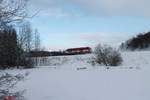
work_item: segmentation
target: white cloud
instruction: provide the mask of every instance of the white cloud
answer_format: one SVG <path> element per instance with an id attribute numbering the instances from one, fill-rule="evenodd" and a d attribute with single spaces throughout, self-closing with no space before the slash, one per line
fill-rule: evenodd
<path id="1" fill-rule="evenodd" d="M 87 15 L 110 16 L 150 16 L 150 8 L 149 3 L 150 5 L 150 0 L 31 0 L 30 2 L 30 6 L 36 8 L 36 9 L 40 9 L 49 11 L 52 10 L 57 12 L 57 9 L 61 9 L 61 13 L 77 13 L 73 15 L 75 15 L 79 12 L 72 12 L 72 11 L 68 9 L 70 9 L 74 8 L 76 10 L 77 7 L 83 14 Z"/>
<path id="2" fill-rule="evenodd" d="M 71 17 L 69 16 L 74 17 L 74 16 L 76 17 L 81 15 L 77 13 L 74 13 L 74 11 L 71 11 L 70 8 L 68 10 L 68 6 L 70 6 L 70 4 L 67 0 L 61 1 L 63 0 L 30 0 L 28 7 L 30 13 L 40 11 L 38 14 L 38 16 L 45 16 L 52 17 L 50 16 L 59 17 Z"/>
<path id="3" fill-rule="evenodd" d="M 82 3 L 81 0 L 74 0 L 74 2 L 75 2 L 81 6 L 82 6 L 84 10 L 88 12 L 89 14 L 92 13 L 98 15 L 122 15 L 131 16 L 129 15 L 134 16 L 149 16 L 150 14 L 149 9 L 150 11 L 150 5 L 149 7 L 150 1 L 148 0 L 82 0 Z"/>

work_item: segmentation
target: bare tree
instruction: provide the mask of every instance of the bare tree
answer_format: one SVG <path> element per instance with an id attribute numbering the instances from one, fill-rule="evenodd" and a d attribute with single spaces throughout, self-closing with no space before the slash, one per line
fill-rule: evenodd
<path id="1" fill-rule="evenodd" d="M 23 91 L 13 92 L 12 89 L 14 89 L 17 83 L 20 81 L 24 80 L 24 79 L 28 74 L 27 72 L 25 75 L 19 74 L 15 75 L 7 74 L 9 73 L 0 72 L 0 100 L 1 100 L 5 99 L 2 97 L 7 96 L 8 96 L 12 95 L 16 97 L 16 100 L 25 100 L 24 95 L 23 97 L 24 89 Z"/>
<path id="2" fill-rule="evenodd" d="M 30 58 L 32 57 L 31 51 L 37 52 L 41 50 L 41 45 L 40 34 L 36 28 L 34 32 L 33 31 L 29 22 L 26 22 L 22 24 L 19 29 L 18 38 L 18 44 L 20 49 L 23 50 L 22 54 L 20 55 L 21 57 L 21 59 L 28 58 L 29 61 L 26 62 L 30 62 L 29 64 L 33 65 L 33 61 L 31 60 L 34 60 Z M 37 60 L 38 60 L 36 56 L 35 58 L 34 65 L 37 65 Z"/>
<path id="3" fill-rule="evenodd" d="M 33 34 L 31 26 L 29 22 L 26 22 L 22 24 L 19 29 L 18 38 L 18 44 L 20 47 L 21 48 L 26 52 L 30 52 L 33 47 Z"/>
<path id="4" fill-rule="evenodd" d="M 18 47 L 19 45 L 18 52 L 18 61 L 19 65 L 25 66 L 25 68 L 31 68 L 33 67 L 33 63 L 31 58 L 30 56 L 30 52 L 33 48 L 34 41 L 33 40 L 34 36 L 33 38 L 33 34 L 31 26 L 29 22 L 26 22 L 22 24 L 19 29 L 18 38 Z"/>
<path id="5" fill-rule="evenodd" d="M 40 34 L 37 29 L 35 29 L 34 36 L 34 51 L 40 51 L 41 49 L 41 43 Z"/>
<path id="6" fill-rule="evenodd" d="M 0 0 L 0 26 L 1 30 L 3 28 L 12 22 L 19 21 L 20 21 L 27 17 L 26 9 L 27 1 L 28 0 Z"/>
<path id="7" fill-rule="evenodd" d="M 40 34 L 37 29 L 35 29 L 34 36 L 34 44 L 33 48 L 34 46 L 33 50 L 34 52 L 38 52 L 41 51 L 41 45 Z M 35 55 L 34 60 L 34 65 L 37 66 L 38 64 L 38 57 L 39 56 Z"/>
<path id="8" fill-rule="evenodd" d="M 121 64 L 122 63 L 122 59 L 121 55 L 118 50 L 115 49 L 107 45 L 103 45 L 103 46 L 100 44 L 98 44 L 95 48 L 96 62 L 100 64 L 103 64 L 107 66 L 117 66 Z"/>

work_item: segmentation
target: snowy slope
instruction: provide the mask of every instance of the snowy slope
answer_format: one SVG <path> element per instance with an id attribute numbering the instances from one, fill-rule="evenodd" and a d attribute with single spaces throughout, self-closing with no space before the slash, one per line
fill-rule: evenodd
<path id="1" fill-rule="evenodd" d="M 38 64 L 39 66 L 37 67 L 43 68 L 47 67 L 52 68 L 71 70 L 70 69 L 76 70 L 78 68 L 82 68 L 86 67 L 87 69 L 91 69 L 92 67 L 92 70 L 94 66 L 96 68 L 98 67 L 105 68 L 105 66 L 100 66 L 98 65 L 92 66 L 91 61 L 95 60 L 94 59 L 94 54 L 87 54 L 85 55 L 80 55 L 68 56 L 64 56 L 48 57 L 44 58 L 45 60 L 44 64 L 39 60 L 43 60 L 43 58 L 39 58 Z M 135 52 L 122 52 L 123 62 L 123 63 L 119 68 L 129 69 L 127 68 L 134 69 L 140 69 L 141 67 L 143 68 L 145 66 L 150 65 L 149 58 L 150 60 L 150 52 L 148 51 L 139 51 Z"/>
<path id="2" fill-rule="evenodd" d="M 91 61 L 94 56 L 93 54 L 88 54 L 84 55 L 80 55 L 66 56 L 54 56 L 50 57 L 38 58 L 38 67 L 43 68 L 47 67 L 52 68 L 59 68 L 64 69 L 68 67 L 68 69 L 72 69 L 74 68 L 76 69 L 78 67 L 87 67 L 91 65 L 89 62 Z M 43 61 L 44 60 L 46 61 Z"/>
<path id="3" fill-rule="evenodd" d="M 75 60 L 76 58 L 75 56 L 71 56 L 69 61 L 66 63 L 60 66 L 49 66 L 45 67 L 43 66 L 39 68 L 27 70 L 22 70 L 30 72 L 30 74 L 25 82 L 18 84 L 18 88 L 21 89 L 25 89 L 27 90 L 25 95 L 28 99 L 29 100 L 150 100 L 150 77 L 149 79 L 150 73 L 150 52 L 146 51 L 148 52 L 123 52 L 122 54 L 124 61 L 123 65 L 116 68 L 112 68 L 108 70 L 107 70 L 103 67 L 97 66 L 93 67 L 89 64 L 87 63 L 87 59 L 92 56 L 90 55 L 78 56 L 81 60 Z M 76 68 L 81 67 L 87 67 L 87 69 L 83 70 L 76 70 Z M 11 72 L 19 72 L 19 70 L 14 70 Z"/>

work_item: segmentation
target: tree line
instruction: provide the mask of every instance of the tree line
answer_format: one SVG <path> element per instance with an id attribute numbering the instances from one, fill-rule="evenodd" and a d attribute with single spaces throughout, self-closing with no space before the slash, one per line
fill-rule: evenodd
<path id="1" fill-rule="evenodd" d="M 31 26 L 30 22 L 26 21 L 26 18 L 30 18 L 29 17 L 26 10 L 27 2 L 29 0 L 0 0 L 0 69 L 2 69 L 16 67 L 28 68 L 33 67 L 33 63 L 30 56 L 30 52 L 32 51 L 36 51 L 40 50 L 40 35 L 37 29 L 33 30 L 31 27 Z"/>
<path id="2" fill-rule="evenodd" d="M 29 31 L 31 28 L 27 27 L 29 28 L 25 27 L 30 25 L 26 23 L 22 24 L 22 26 L 18 28 L 16 28 L 16 25 L 21 24 L 19 23 L 25 22 L 26 18 L 30 18 L 30 16 L 28 15 L 26 7 L 27 7 L 28 1 L 29 0 L 0 0 L 0 69 L 12 68 L 21 66 L 23 68 L 29 68 L 29 65 L 31 68 L 32 63 L 30 60 L 28 52 L 30 52 L 31 49 L 35 49 L 35 47 L 30 44 L 35 42 L 32 42 L 36 40 L 37 41 L 38 39 L 31 38 L 31 36 L 34 36 L 34 32 Z M 7 99 L 4 97 L 10 96 L 14 96 L 17 98 L 14 100 L 25 100 L 24 96 L 23 95 L 23 91 L 12 91 L 18 82 L 24 79 L 25 75 L 20 74 L 14 75 L 9 74 L 2 70 L 0 72 L 0 100 Z M 30 46 L 30 50 L 29 48 Z"/>
<path id="3" fill-rule="evenodd" d="M 150 46 L 150 32 L 146 32 L 148 33 L 141 33 L 134 37 L 121 44 L 120 48 L 123 50 L 133 50 L 131 51 L 136 50 L 148 49 Z"/>
<path id="4" fill-rule="evenodd" d="M 1 30 L 0 31 L 0 68 L 4 68 L 19 67 L 21 66 L 27 68 L 33 67 L 33 63 L 30 54 L 31 51 L 36 51 L 40 50 L 40 36 L 37 30 L 34 31 L 33 32 L 29 23 L 24 23 L 23 25 L 19 27 L 19 31 L 18 31 L 12 26 L 8 26 Z"/>

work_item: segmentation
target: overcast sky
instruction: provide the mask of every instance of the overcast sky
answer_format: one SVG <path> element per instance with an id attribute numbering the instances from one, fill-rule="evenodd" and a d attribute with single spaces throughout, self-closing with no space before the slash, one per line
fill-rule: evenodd
<path id="1" fill-rule="evenodd" d="M 72 47 L 89 46 L 93 47 L 97 44 L 100 43 L 104 43 L 109 44 L 114 46 L 119 44 L 129 38 L 139 33 L 144 32 L 150 31 L 150 0 L 30 0 L 29 5 L 29 12 L 33 13 L 40 10 L 40 11 L 31 21 L 33 28 L 37 28 L 41 34 L 42 41 L 44 46 L 49 50 L 56 50 L 68 48 Z"/>

